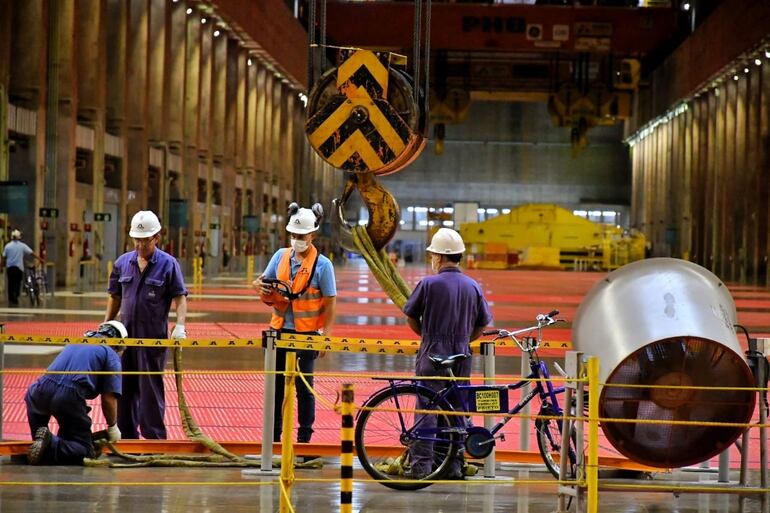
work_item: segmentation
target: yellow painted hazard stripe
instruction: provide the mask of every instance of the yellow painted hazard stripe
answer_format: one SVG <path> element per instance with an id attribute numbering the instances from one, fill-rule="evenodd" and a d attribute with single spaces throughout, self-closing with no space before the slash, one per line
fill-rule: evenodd
<path id="1" fill-rule="evenodd" d="M 378 169 L 384 166 L 384 164 L 369 142 L 360 130 L 356 130 L 352 135 L 347 138 L 327 160 L 333 167 L 340 168 L 354 153 L 358 153 L 361 158 L 365 162 L 368 169 Z"/>
<path id="2" fill-rule="evenodd" d="M 360 68 L 364 66 L 381 87 L 385 95 L 388 88 L 388 69 L 380 61 L 376 54 L 370 51 L 364 50 L 358 50 L 342 63 L 338 69 L 337 78 L 337 86 L 339 87 L 353 75 Z"/>

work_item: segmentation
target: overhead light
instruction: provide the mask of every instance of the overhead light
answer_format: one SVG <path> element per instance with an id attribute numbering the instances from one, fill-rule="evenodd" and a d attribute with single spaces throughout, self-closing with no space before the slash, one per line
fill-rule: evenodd
<path id="1" fill-rule="evenodd" d="M 689 11 L 691 6 L 689 2 L 686 2 L 682 4 L 682 9 L 685 11 Z"/>
<path id="2" fill-rule="evenodd" d="M 219 37 L 220 33 L 220 30 L 218 29 L 216 29 L 213 34 L 215 38 L 216 37 Z"/>
<path id="3" fill-rule="evenodd" d="M 747 67 L 745 68 L 744 69 L 744 73 L 749 73 L 749 68 Z"/>
<path id="4" fill-rule="evenodd" d="M 765 57 L 769 59 L 770 59 L 770 50 L 766 50 L 764 53 Z"/>
<path id="5" fill-rule="evenodd" d="M 202 23 L 200 24 L 204 24 L 208 21 L 207 20 L 204 16 L 203 18 L 201 18 L 200 22 Z"/>
<path id="6" fill-rule="evenodd" d="M 735 81 L 739 80 L 739 76 L 737 74 L 733 76 L 733 80 Z"/>
<path id="7" fill-rule="evenodd" d="M 761 60 L 758 58 L 754 60 L 755 65 L 760 66 L 761 66 Z"/>
<path id="8" fill-rule="evenodd" d="M 186 14 L 190 15 L 191 13 L 192 15 L 193 9 L 190 7 L 188 7 L 186 10 Z"/>
<path id="9" fill-rule="evenodd" d="M 248 66 L 252 66 L 253 63 L 251 58 L 248 58 L 247 60 L 247 64 Z"/>

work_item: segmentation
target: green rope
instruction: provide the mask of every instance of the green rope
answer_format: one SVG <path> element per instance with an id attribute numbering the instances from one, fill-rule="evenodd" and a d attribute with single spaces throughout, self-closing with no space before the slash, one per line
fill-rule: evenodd
<path id="1" fill-rule="evenodd" d="M 352 230 L 352 234 L 354 242 L 367 263 L 373 275 L 383 289 L 396 306 L 402 309 L 412 291 L 408 285 L 403 279 L 394 264 L 390 259 L 384 249 L 376 250 L 366 230 L 363 226 L 355 226 Z"/>

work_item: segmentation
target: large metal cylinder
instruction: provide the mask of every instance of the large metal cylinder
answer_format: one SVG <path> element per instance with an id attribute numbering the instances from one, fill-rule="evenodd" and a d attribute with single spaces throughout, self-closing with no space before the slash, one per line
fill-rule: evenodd
<path id="1" fill-rule="evenodd" d="M 632 263 L 613 272 L 593 287 L 578 309 L 573 326 L 573 342 L 576 350 L 599 357 L 601 391 L 599 401 L 601 417 L 637 420 L 694 421 L 696 425 L 680 425 L 602 421 L 601 426 L 610 443 L 628 458 L 655 467 L 671 468 L 690 465 L 709 459 L 731 445 L 743 431 L 743 427 L 716 427 L 699 424 L 707 422 L 749 422 L 754 409 L 755 392 L 742 390 L 702 390 L 675 387 L 753 387 L 754 382 L 751 372 L 743 357 L 734 327 L 736 320 L 735 304 L 725 285 L 708 270 L 687 261 L 668 258 L 657 258 Z"/>

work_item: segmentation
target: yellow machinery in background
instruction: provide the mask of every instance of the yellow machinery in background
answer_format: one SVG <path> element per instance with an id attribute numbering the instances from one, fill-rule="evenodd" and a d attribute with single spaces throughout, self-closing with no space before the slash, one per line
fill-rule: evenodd
<path id="1" fill-rule="evenodd" d="M 610 270 L 644 258 L 646 241 L 643 234 L 634 230 L 630 232 L 616 226 L 596 223 L 575 215 L 568 210 L 552 204 L 530 204 L 513 208 L 510 213 L 501 215 L 483 222 L 462 224 L 459 230 L 466 244 L 469 266 L 481 269 L 533 268 L 538 269 Z"/>

